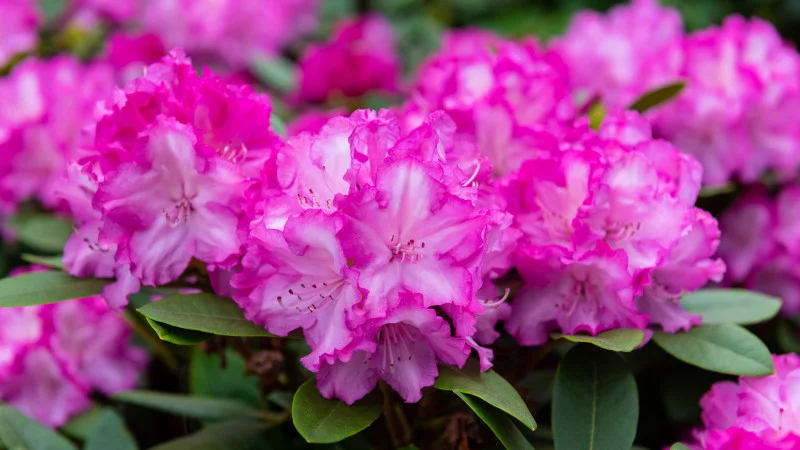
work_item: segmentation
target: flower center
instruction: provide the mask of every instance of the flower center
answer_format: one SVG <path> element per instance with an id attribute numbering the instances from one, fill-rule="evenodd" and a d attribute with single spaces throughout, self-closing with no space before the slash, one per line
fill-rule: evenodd
<path id="1" fill-rule="evenodd" d="M 641 222 L 623 223 L 613 222 L 606 227 L 606 241 L 610 240 L 618 242 L 631 239 L 638 233 L 642 226 Z"/>
<path id="2" fill-rule="evenodd" d="M 181 198 L 171 209 L 161 209 L 170 227 L 175 227 L 189 220 L 191 212 L 194 210 L 193 206 L 189 200 L 185 198 Z"/>
<path id="3" fill-rule="evenodd" d="M 554 305 L 563 309 L 566 315 L 571 315 L 576 311 L 579 306 L 583 305 L 589 308 L 588 312 L 593 314 L 600 312 L 603 308 L 597 295 L 593 295 L 591 291 L 593 287 L 588 279 L 580 279 L 573 277 L 570 281 L 570 286 L 563 290 L 561 294 L 562 303 Z"/>
<path id="4" fill-rule="evenodd" d="M 316 195 L 313 190 L 309 188 L 307 193 L 298 192 L 297 197 L 299 203 L 302 207 L 309 208 L 323 208 Z M 325 200 L 325 207 L 328 209 L 333 209 L 332 199 Z"/>
<path id="5" fill-rule="evenodd" d="M 394 374 L 396 367 L 396 363 L 402 361 L 410 361 L 413 357 L 410 346 L 416 342 L 414 335 L 407 325 L 403 323 L 385 324 L 381 330 L 378 339 L 383 347 L 382 351 L 376 352 L 377 357 L 381 358 L 377 367 L 383 374 L 389 373 Z"/>
<path id="6" fill-rule="evenodd" d="M 393 234 L 390 238 L 390 249 L 392 253 L 391 261 L 397 261 L 405 263 L 416 263 L 421 259 L 424 253 L 425 243 L 423 242 L 417 243 L 413 238 L 404 243 L 403 241 Z"/>
<path id="7" fill-rule="evenodd" d="M 248 151 L 246 146 L 242 143 L 236 144 L 230 142 L 221 148 L 217 148 L 216 153 L 222 158 L 233 163 L 237 163 L 242 161 L 246 156 Z"/>

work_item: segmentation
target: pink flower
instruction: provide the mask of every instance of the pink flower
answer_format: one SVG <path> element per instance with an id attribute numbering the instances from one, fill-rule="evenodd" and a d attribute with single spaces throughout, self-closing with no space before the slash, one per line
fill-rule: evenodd
<path id="1" fill-rule="evenodd" d="M 575 115 L 570 92 L 560 66 L 545 55 L 534 41 L 519 43 L 504 40 L 487 32 L 475 30 L 451 32 L 445 36 L 441 50 L 425 62 L 417 75 L 410 100 L 404 107 L 405 122 L 409 128 L 419 125 L 424 117 L 436 110 L 443 110 L 451 116 L 457 127 L 456 142 L 449 159 L 461 165 L 466 172 L 479 171 L 484 163 L 499 177 L 518 168 L 522 161 L 532 156 L 539 137 L 537 131 L 541 125 L 571 120 Z"/>
<path id="2" fill-rule="evenodd" d="M 720 281 L 725 265 L 711 258 L 718 244 L 719 233 L 716 221 L 709 215 L 693 206 L 699 189 L 701 172 L 695 161 L 664 141 L 653 139 L 648 124 L 633 112 L 621 113 L 612 111 L 597 134 L 584 124 L 549 128 L 550 139 L 541 139 L 537 155 L 525 162 L 517 172 L 502 181 L 500 190 L 514 219 L 513 227 L 524 233 L 517 245 L 517 267 L 527 285 L 513 301 L 507 328 L 523 345 L 538 345 L 545 342 L 550 331 L 598 333 L 613 328 L 644 328 L 649 321 L 671 332 L 699 323 L 699 317 L 686 314 L 677 302 L 683 293 L 698 289 L 711 280 Z"/>
<path id="3" fill-rule="evenodd" d="M 249 177 L 258 177 L 265 165 L 274 164 L 275 152 L 281 141 L 267 126 L 271 110 L 269 99 L 244 86 L 226 84 L 214 75 L 198 76 L 185 56 L 174 51 L 159 63 L 149 66 L 144 77 L 135 79 L 116 93 L 115 104 L 105 105 L 97 122 L 94 145 L 81 160 L 93 186 L 88 187 L 97 216 L 79 219 L 84 222 L 65 250 L 65 258 L 72 273 L 77 275 L 113 273 L 118 282 L 107 287 L 103 294 L 115 309 L 127 304 L 126 296 L 138 289 L 140 283 L 151 286 L 167 284 L 181 276 L 192 258 L 208 264 L 211 271 L 217 267 L 230 268 L 239 258 L 248 222 L 244 209 Z M 114 252 L 114 265 L 78 268 L 88 255 L 90 251 Z"/>
<path id="4" fill-rule="evenodd" d="M 381 16 L 372 14 L 340 22 L 334 31 L 330 41 L 324 44 L 308 46 L 300 62 L 299 67 L 298 99 L 305 102 L 324 102 L 332 95 L 339 94 L 349 97 L 358 97 L 372 90 L 393 93 L 397 91 L 401 67 L 400 59 L 396 48 L 394 33 L 388 21 Z"/>
<path id="5" fill-rule="evenodd" d="M 221 64 L 234 68 L 245 68 L 257 57 L 277 54 L 282 47 L 301 35 L 313 30 L 316 25 L 317 10 L 320 2 L 316 0 L 201 0 L 163 1 L 156 0 L 147 2 L 141 14 L 143 31 L 155 33 L 169 48 L 183 47 L 194 59 L 217 66 Z"/>
<path id="6" fill-rule="evenodd" d="M 719 250 L 719 254 L 725 261 L 729 269 L 726 279 L 734 283 L 743 281 L 753 270 L 756 266 L 766 259 L 772 252 L 775 246 L 774 241 L 771 237 L 771 231 L 774 227 L 774 208 L 764 191 L 757 189 L 752 189 L 722 216 L 720 223 L 723 235 Z"/>
<path id="7" fill-rule="evenodd" d="M 146 353 L 130 344 L 130 331 L 126 323 L 109 309 L 98 296 L 83 299 L 49 305 L 18 308 L 0 309 L 0 321 L 7 325 L 0 332 L 0 400 L 15 407 L 24 413 L 52 427 L 63 425 L 71 416 L 80 412 L 91 404 L 90 391 L 98 391 L 108 395 L 133 388 L 146 362 Z M 43 270 L 45 268 L 34 267 L 16 271 L 16 273 Z"/>
<path id="8" fill-rule="evenodd" d="M 152 33 L 132 34 L 117 33 L 109 37 L 106 58 L 109 64 L 114 68 L 123 84 L 135 78 L 143 75 L 145 66 L 158 62 L 166 54 L 166 50 L 159 37 Z"/>
<path id="9" fill-rule="evenodd" d="M 263 323 L 268 331 L 283 336 L 300 327 L 305 331 L 305 338 L 314 351 L 302 360 L 310 370 L 319 370 L 321 356 L 327 356 L 329 360 L 354 341 L 350 331 L 362 321 L 357 308 L 367 294 L 359 285 L 359 273 L 350 269 L 337 235 L 343 226 L 343 217 L 336 215 L 328 216 L 321 211 L 310 210 L 289 218 L 282 231 L 257 227 L 253 229 L 246 255 L 242 260 L 243 271 L 232 278 L 232 284 L 235 289 L 234 298 L 245 311 L 247 318 L 257 323 Z"/>
<path id="10" fill-rule="evenodd" d="M 0 19 L 0 54 L 0 66 L 4 66 L 9 63 L 14 56 L 32 50 L 38 43 L 38 28 L 42 20 L 37 4 L 34 0 L 11 0 L 2 3 L 3 13 Z"/>
<path id="11" fill-rule="evenodd" d="M 383 314 L 387 306 L 392 306 L 397 292 L 408 291 L 421 294 L 426 307 L 448 304 L 467 307 L 472 303 L 479 284 L 480 263 L 485 251 L 486 217 L 469 202 L 450 194 L 441 180 L 443 175 L 439 167 L 426 165 L 413 159 L 402 159 L 385 165 L 378 173 L 375 187 L 364 187 L 339 203 L 340 211 L 349 218 L 342 230 L 345 253 L 353 262 L 352 267 L 362 274 L 362 285 L 371 293 L 364 306 L 369 314 Z"/>
<path id="12" fill-rule="evenodd" d="M 494 325 L 507 311 L 502 296 L 477 294 L 482 282 L 500 276 L 511 267 L 509 253 L 518 234 L 511 230 L 511 216 L 494 209 L 478 207 L 478 192 L 467 175 L 444 157 L 453 143 L 453 123 L 441 113 L 433 114 L 408 133 L 402 133 L 397 117 L 389 111 L 358 110 L 348 117 L 333 117 L 317 132 L 304 132 L 292 137 L 279 149 L 274 166 L 266 165 L 259 181 L 246 191 L 247 211 L 251 214 L 250 233 L 239 273 L 233 275 L 234 297 L 249 319 L 282 336 L 300 327 L 312 352 L 301 360 L 306 368 L 317 374 L 321 394 L 351 403 L 369 393 L 382 378 L 410 402 L 419 401 L 422 387 L 431 386 L 438 373 L 437 363 L 462 365 L 473 348 L 478 352 L 483 371 L 491 367 L 492 351 L 478 345 L 472 337 L 478 330 L 479 315 L 488 307 L 502 312 L 493 319 L 488 314 L 480 326 L 486 341 L 490 339 Z"/>
<path id="13" fill-rule="evenodd" d="M 738 384 L 733 382 L 724 382 L 716 383 L 700 402 L 703 412 L 704 429 L 697 430 L 694 434 L 698 442 L 691 447 L 701 450 L 737 450 L 762 449 L 787 450 L 796 448 L 800 441 L 800 358 L 793 354 L 774 356 L 775 374 L 764 377 L 740 377 Z"/>
<path id="14" fill-rule="evenodd" d="M 144 76 L 135 79 L 115 94 L 115 102 L 108 104 L 97 121 L 93 154 L 85 160 L 96 163 L 100 171 L 104 172 L 132 159 L 138 135 L 149 128 L 160 114 L 174 118 L 180 122 L 191 125 L 202 153 L 216 154 L 220 158 L 241 165 L 244 176 L 257 177 L 268 158 L 274 157 L 274 148 L 280 145 L 280 138 L 267 126 L 272 109 L 269 97 L 255 93 L 249 86 L 228 84 L 211 72 L 198 76 L 190 61 L 181 51 L 175 50 L 158 62 L 148 67 Z"/>
<path id="15" fill-rule="evenodd" d="M 562 58 L 569 71 L 570 81 L 578 93 L 587 100 L 599 95 L 604 105 L 615 108 L 627 107 L 643 94 L 651 90 L 678 80 L 683 56 L 681 42 L 683 37 L 682 20 L 678 11 L 660 6 L 657 0 L 633 0 L 628 4 L 614 7 L 606 14 L 589 11 L 578 12 L 572 20 L 566 34 L 553 42 L 551 49 Z"/>
<path id="16" fill-rule="evenodd" d="M 721 216 L 722 237 L 719 253 L 731 270 L 724 280 L 726 284 L 741 284 L 748 288 L 779 297 L 783 301 L 781 313 L 787 316 L 792 316 L 800 312 L 800 271 L 797 266 L 800 261 L 800 243 L 797 233 L 798 198 L 800 191 L 797 187 L 790 186 L 781 190 L 775 198 L 771 198 L 763 189 L 757 187 L 749 191 Z"/>
<path id="17" fill-rule="evenodd" d="M 372 326 L 376 342 L 355 351 L 349 359 L 323 366 L 318 375 L 317 384 L 322 395 L 328 398 L 339 398 L 351 404 L 371 391 L 379 379 L 385 381 L 407 402 L 418 402 L 422 397 L 422 388 L 432 386 L 438 374 L 437 361 L 462 367 L 469 354 L 469 347 L 463 338 L 451 337 L 450 328 L 444 320 L 436 315 L 433 310 L 420 307 L 418 295 L 400 295 L 400 304 Z"/>
<path id="18" fill-rule="evenodd" d="M 104 223 L 101 237 L 118 243 L 116 261 L 130 263 L 133 274 L 145 284 L 152 286 L 165 284 L 178 278 L 187 267 L 192 257 L 211 264 L 220 264 L 238 253 L 241 243 L 237 237 L 239 213 L 236 203 L 242 194 L 243 180 L 235 165 L 220 158 L 204 158 L 198 155 L 195 136 L 191 127 L 161 116 L 140 140 L 136 147 L 135 161 L 122 165 L 103 180 L 94 199 L 94 205 L 103 213 Z"/>
<path id="19" fill-rule="evenodd" d="M 80 140 L 84 126 L 91 121 L 95 103 L 111 94 L 113 79 L 109 70 L 101 65 L 82 66 L 77 60 L 67 56 L 61 56 L 48 60 L 29 59 L 14 68 L 10 76 L 0 81 L 0 92 L 5 100 L 0 112 L 0 148 L 4 156 L 0 168 L 0 209 L 6 212 L 13 211 L 20 202 L 35 198 L 49 206 L 54 206 L 55 200 L 52 196 L 53 183 L 61 176 L 68 162 L 78 156 Z"/>
<path id="20" fill-rule="evenodd" d="M 600 241 L 596 249 L 589 252 L 579 259 L 570 262 L 567 255 L 551 254 L 545 248 L 542 254 L 520 255 L 519 265 L 528 286 L 518 293 L 512 304 L 512 312 L 505 327 L 523 345 L 538 345 L 547 341 L 550 330 L 559 329 L 566 334 L 576 334 L 582 331 L 594 335 L 612 328 L 643 328 L 647 323 L 647 316 L 637 312 L 634 300 L 633 280 L 628 272 L 628 263 L 625 252 L 621 250 L 613 251 Z M 549 268 L 548 264 L 559 264 Z"/>
<path id="21" fill-rule="evenodd" d="M 690 448 L 701 450 L 792 450 L 800 447 L 800 436 L 796 435 L 782 435 L 775 433 L 766 433 L 758 434 L 736 427 L 732 427 L 726 430 L 715 430 L 709 431 L 705 437 L 702 445 L 690 445 Z"/>
<path id="22" fill-rule="evenodd" d="M 697 158 L 704 166 L 704 183 L 712 185 L 722 184 L 734 177 L 747 182 L 756 181 L 766 170 L 773 170 L 782 178 L 794 178 L 800 159 L 797 143 L 800 135 L 800 121 L 794 119 L 800 106 L 800 58 L 794 48 L 784 43 L 772 25 L 759 19 L 746 20 L 732 15 L 721 26 L 700 31 L 686 38 L 684 44 L 685 61 L 681 74 L 687 81 L 687 87 L 679 97 L 655 111 L 653 118 L 657 133 Z"/>
<path id="23" fill-rule="evenodd" d="M 336 109 L 334 110 L 309 110 L 295 117 L 293 121 L 287 124 L 287 134 L 289 137 L 298 135 L 304 132 L 319 133 L 322 128 L 331 118 L 345 115 L 344 109 Z"/>

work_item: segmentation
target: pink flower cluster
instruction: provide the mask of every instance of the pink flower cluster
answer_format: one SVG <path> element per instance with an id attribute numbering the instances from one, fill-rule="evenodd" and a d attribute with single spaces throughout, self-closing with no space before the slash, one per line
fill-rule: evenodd
<path id="1" fill-rule="evenodd" d="M 243 194 L 249 177 L 255 177 L 272 156 L 279 137 L 268 128 L 271 106 L 268 97 L 254 93 L 248 86 L 227 84 L 211 73 L 199 77 L 187 57 L 176 51 L 146 69 L 146 76 L 135 79 L 114 94 L 114 102 L 106 105 L 96 124 L 93 144 L 80 160 L 82 171 L 73 170 L 57 191 L 68 204 L 79 227 L 65 248 L 64 262 L 72 275 L 104 277 L 115 275 L 118 282 L 107 287 L 103 294 L 114 309 L 127 304 L 126 295 L 138 291 L 140 283 L 150 286 L 163 285 L 179 279 L 193 258 L 215 267 L 228 267 L 237 261 L 246 231 Z"/>
<path id="2" fill-rule="evenodd" d="M 656 134 L 696 157 L 704 166 L 704 184 L 718 185 L 734 179 L 752 183 L 768 170 L 775 171 L 779 177 L 795 179 L 800 160 L 800 57 L 793 47 L 783 42 L 773 25 L 763 20 L 729 16 L 721 27 L 713 27 L 686 35 L 682 29 L 679 13 L 671 8 L 663 8 L 654 0 L 634 0 L 628 5 L 615 7 L 605 16 L 592 12 L 578 13 L 566 35 L 554 41 L 551 50 L 560 57 L 568 68 L 572 87 L 585 97 L 599 96 L 608 107 L 625 107 L 649 90 L 680 80 L 686 81 L 686 88 L 678 98 L 659 108 L 651 114 Z"/>
<path id="3" fill-rule="evenodd" d="M 68 302 L 39 306 L 0 309 L 0 384 L 0 401 L 9 404 L 39 421 L 53 427 L 61 426 L 73 415 L 91 405 L 90 392 L 95 391 L 112 394 L 133 388 L 146 362 L 146 353 L 130 344 L 130 331 L 127 325 L 118 315 L 111 312 L 100 297 L 91 297 Z M 11 275 L 47 269 L 32 267 L 18 270 Z"/>
<path id="4" fill-rule="evenodd" d="M 735 15 L 725 20 L 721 27 L 703 30 L 687 37 L 683 43 L 685 60 L 681 75 L 688 81 L 684 94 L 657 112 L 653 122 L 656 132 L 687 152 L 695 155 L 704 167 L 704 183 L 714 185 L 722 184 L 734 177 L 746 182 L 756 181 L 766 170 L 773 170 L 780 178 L 795 179 L 800 161 L 800 57 L 794 48 L 784 43 L 772 24 L 758 19 L 746 20 Z"/>
<path id="5" fill-rule="evenodd" d="M 38 39 L 38 27 L 42 19 L 35 0 L 5 0 L 0 3 L 2 10 L 0 17 L 0 67 L 6 66 L 16 55 L 35 49 Z"/>
<path id="6" fill-rule="evenodd" d="M 689 444 L 693 450 L 790 450 L 800 448 L 800 357 L 794 354 L 774 356 L 775 374 L 764 377 L 741 377 L 738 382 L 725 381 L 714 384 L 711 389 L 700 401 L 704 428 L 694 432 L 697 443 Z"/>
<path id="7" fill-rule="evenodd" d="M 233 275 L 234 297 L 250 320 L 264 324 L 270 332 L 283 336 L 300 327 L 312 351 L 301 360 L 308 369 L 317 373 L 317 383 L 322 395 L 352 403 L 372 390 L 379 379 L 386 381 L 409 403 L 420 400 L 422 387 L 431 386 L 438 373 L 437 363 L 463 366 L 472 348 L 478 350 L 484 370 L 491 366 L 491 351 L 478 346 L 474 339 L 477 317 L 487 309 L 478 294 L 492 252 L 496 250 L 496 229 L 504 217 L 500 211 L 477 206 L 477 191 L 466 173 L 445 159 L 453 144 L 453 124 L 440 112 L 428 117 L 420 126 L 405 134 L 401 131 L 399 118 L 389 111 L 358 110 L 349 117 L 332 118 L 318 133 L 305 132 L 291 138 L 277 155 L 277 173 L 264 172 L 262 184 L 250 191 L 251 210 L 255 213 L 240 273 Z M 450 319 L 437 315 L 437 309 Z"/>
<path id="8" fill-rule="evenodd" d="M 399 56 L 396 49 L 394 33 L 388 21 L 379 15 L 367 15 L 358 18 L 340 22 L 334 31 L 330 41 L 321 45 L 312 45 L 307 48 L 299 64 L 298 100 L 305 102 L 323 102 L 336 94 L 348 97 L 358 97 L 372 90 L 392 93 L 397 92 L 401 68 Z"/>
<path id="9" fill-rule="evenodd" d="M 700 317 L 682 311 L 679 301 L 683 292 L 696 290 L 711 280 L 719 281 L 724 273 L 723 262 L 711 258 L 718 244 L 719 232 L 716 221 L 707 213 L 693 206 L 700 187 L 701 168 L 694 158 L 683 154 L 667 142 L 652 138 L 649 123 L 633 111 L 608 115 L 598 133 L 591 132 L 586 124 L 563 128 L 540 136 L 537 156 L 524 162 L 519 170 L 501 189 L 517 227 L 524 235 L 517 245 L 517 267 L 526 284 L 514 299 L 506 328 L 524 345 L 544 344 L 553 329 L 571 335 L 580 331 L 595 334 L 613 328 L 644 328 L 648 323 L 659 324 L 665 331 L 674 332 L 700 323 Z"/>
<path id="10" fill-rule="evenodd" d="M 788 317 L 800 314 L 800 230 L 797 223 L 800 218 L 800 187 L 788 186 L 780 191 L 775 198 L 771 198 L 764 188 L 755 188 L 749 191 L 722 215 L 720 225 L 723 232 L 718 254 L 725 260 L 728 270 L 725 280 L 727 284 L 736 285 L 740 284 L 748 288 L 779 297 L 783 300 L 781 312 Z"/>
<path id="11" fill-rule="evenodd" d="M 70 56 L 60 56 L 49 60 L 29 59 L 16 66 L 9 76 L 0 80 L 0 95 L 3 99 L 3 104 L 0 108 L 0 152 L 4 155 L 0 164 L 0 212 L 7 213 L 14 211 L 19 203 L 35 198 L 48 206 L 54 206 L 53 184 L 62 173 L 68 162 L 78 156 L 81 138 L 85 124 L 91 121 L 96 102 L 106 97 L 111 91 L 114 83 L 112 73 L 107 67 L 100 65 L 84 66 Z"/>
<path id="12" fill-rule="evenodd" d="M 167 48 L 182 47 L 195 59 L 214 65 L 225 64 L 234 68 L 246 68 L 255 57 L 276 54 L 282 47 L 293 39 L 313 30 L 316 24 L 316 15 L 320 0 L 178 0 L 172 1 L 146 0 L 140 14 L 141 28 L 160 37 Z"/>
<path id="13" fill-rule="evenodd" d="M 547 124 L 571 121 L 575 116 L 571 91 L 567 83 L 563 65 L 543 52 L 533 39 L 518 43 L 505 40 L 485 31 L 467 30 L 452 32 L 444 37 L 441 50 L 424 63 L 419 72 L 409 101 L 404 108 L 405 120 L 410 127 L 418 125 L 426 115 L 438 110 L 443 110 L 452 117 L 457 127 L 455 160 L 467 171 L 488 162 L 497 177 L 514 170 L 534 152 L 531 142 L 539 128 Z"/>
<path id="14" fill-rule="evenodd" d="M 554 40 L 550 48 L 563 59 L 568 68 L 571 84 L 581 98 L 589 99 L 599 96 L 605 105 L 614 108 L 626 108 L 645 92 L 678 80 L 683 58 L 683 50 L 681 43 L 683 32 L 681 14 L 674 9 L 661 7 L 657 0 L 632 0 L 630 4 L 617 6 L 604 15 L 593 11 L 582 11 L 575 15 L 565 35 Z"/>

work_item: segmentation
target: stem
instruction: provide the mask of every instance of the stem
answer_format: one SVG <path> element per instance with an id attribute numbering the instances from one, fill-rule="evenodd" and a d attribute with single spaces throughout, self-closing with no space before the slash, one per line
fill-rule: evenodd
<path id="1" fill-rule="evenodd" d="M 397 430 L 395 428 L 393 419 L 394 415 L 393 406 L 392 390 L 387 384 L 381 381 L 380 386 L 384 396 L 384 417 L 392 444 L 392 448 L 402 448 L 402 442 Z"/>
<path id="2" fill-rule="evenodd" d="M 398 403 L 394 403 L 395 416 L 400 427 L 402 445 L 407 445 L 411 442 L 412 438 L 412 431 L 409 425 L 408 421 L 404 412 L 402 404 Z"/>
<path id="3" fill-rule="evenodd" d="M 153 351 L 165 364 L 172 372 L 177 373 L 179 369 L 179 363 L 175 357 L 163 343 L 160 339 L 143 327 L 142 327 L 140 322 L 134 316 L 131 311 L 124 311 L 122 315 L 123 319 L 126 321 L 133 331 L 143 339 Z"/>

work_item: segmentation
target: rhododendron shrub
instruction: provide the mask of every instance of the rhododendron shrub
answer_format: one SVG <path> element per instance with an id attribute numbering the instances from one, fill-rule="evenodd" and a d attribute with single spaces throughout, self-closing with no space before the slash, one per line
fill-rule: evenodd
<path id="1" fill-rule="evenodd" d="M 800 242 L 797 129 L 798 53 L 772 25 L 748 11 L 703 25 L 698 18 L 730 9 L 680 3 L 682 13 L 654 0 L 635 0 L 600 11 L 573 10 L 583 2 L 474 2 L 265 0 L 0 2 L 0 273 L 10 275 L 0 280 L 0 449 L 58 450 L 223 448 L 492 449 L 620 450 L 639 449 L 800 449 Z"/>

